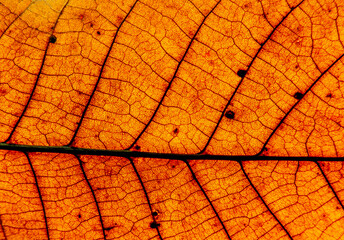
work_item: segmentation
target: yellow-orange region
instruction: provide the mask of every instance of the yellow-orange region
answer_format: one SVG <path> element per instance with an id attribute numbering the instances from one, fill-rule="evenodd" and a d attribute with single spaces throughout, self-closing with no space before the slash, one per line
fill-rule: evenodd
<path id="1" fill-rule="evenodd" d="M 264 150 L 263 155 L 274 156 L 344 157 L 343 103 L 344 3 L 340 0 L 287 0 L 200 1 L 174 0 L 87 1 L 69 0 L 24 1 L 0 0 L 0 141 L 15 144 L 55 146 L 68 145 L 85 148 L 116 149 L 171 153 L 197 153 L 239 155 L 254 155 Z M 0 150 L 0 239 L 172 239 L 343 239 L 343 180 L 343 162 L 250 161 L 246 162 L 199 160 L 187 162 L 172 160 L 71 155 L 54 153 L 26 153 Z M 227 111 L 232 111 L 230 117 L 223 115 Z"/>
<path id="2" fill-rule="evenodd" d="M 321 74 L 326 71 L 337 72 L 336 79 L 340 78 L 339 66 L 328 69 L 344 52 L 341 41 L 343 20 L 340 14 L 343 8 L 341 4 L 310 0 L 288 3 L 280 0 L 276 3 L 247 1 L 233 2 L 227 1 L 202 3 L 182 1 L 128 1 L 116 4 L 105 1 L 98 4 L 91 1 L 61 1 L 22 3 L 9 19 L 4 22 L 0 43 L 2 48 L 1 81 L 2 115 L 0 129 L 2 139 L 13 143 L 47 145 L 71 145 L 81 147 L 116 149 L 125 149 L 138 146 L 141 151 L 184 153 L 197 153 L 203 150 L 210 154 L 237 154 L 252 155 L 258 153 L 283 118 L 298 100 L 294 96 L 296 92 L 312 94 L 311 86 L 318 78 L 322 77 L 312 88 L 321 88 L 322 83 L 327 81 Z M 310 128 L 297 137 L 285 124 L 290 124 L 298 113 L 299 106 L 294 109 L 271 140 L 281 135 L 265 154 L 291 155 L 290 150 L 301 144 L 295 151 L 295 155 L 341 156 L 341 137 L 343 133 L 340 116 L 339 105 L 333 105 L 333 111 L 326 110 L 326 100 L 316 111 L 338 125 L 335 130 L 325 127 L 315 132 Z M 326 135 L 331 132 L 328 137 L 321 137 L 327 142 L 326 146 L 314 146 L 312 138 Z M 235 112 L 234 119 L 220 118 L 229 100 L 228 110 Z M 338 85 L 333 87 L 332 101 L 342 97 Z M 4 1 L 2 16 L 16 7 Z M 243 80 L 237 71 L 249 69 Z M 51 36 L 57 39 L 53 42 L 48 42 Z M 204 149 L 213 133 L 209 146 Z M 310 97 L 306 96 L 301 105 Z"/>

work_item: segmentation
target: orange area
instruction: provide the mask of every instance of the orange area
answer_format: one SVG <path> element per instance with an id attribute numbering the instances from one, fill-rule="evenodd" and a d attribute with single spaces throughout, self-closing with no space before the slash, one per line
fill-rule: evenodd
<path id="1" fill-rule="evenodd" d="M 0 0 L 0 239 L 215 239 L 271 239 L 344 239 L 344 172 L 343 168 L 344 146 L 344 5 L 342 0 L 221 0 L 103 0 L 99 1 L 55 0 L 36 1 L 24 0 Z M 93 155 L 84 148 L 105 150 L 120 157 Z M 217 154 L 231 157 L 232 161 L 214 160 Z M 188 160 L 186 154 L 198 154 L 203 160 Z"/>

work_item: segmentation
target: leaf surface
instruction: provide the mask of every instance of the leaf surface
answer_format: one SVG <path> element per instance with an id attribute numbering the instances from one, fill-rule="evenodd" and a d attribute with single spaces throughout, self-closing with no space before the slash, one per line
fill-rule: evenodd
<path id="1" fill-rule="evenodd" d="M 342 1 L 284 0 L 206 1 L 110 1 L 104 0 L 12 1 L 0 0 L 0 239 L 344 239 L 344 170 L 343 69 L 344 5 Z"/>

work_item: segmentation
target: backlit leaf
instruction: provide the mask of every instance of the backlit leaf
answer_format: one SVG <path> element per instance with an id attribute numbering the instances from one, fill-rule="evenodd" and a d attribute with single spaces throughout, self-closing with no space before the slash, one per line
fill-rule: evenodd
<path id="1" fill-rule="evenodd" d="M 199 0 L 121 0 L 54 0 L 0 0 L 0 239 L 261 239 L 344 239 L 344 128 L 344 84 L 344 1 L 288 0 Z"/>

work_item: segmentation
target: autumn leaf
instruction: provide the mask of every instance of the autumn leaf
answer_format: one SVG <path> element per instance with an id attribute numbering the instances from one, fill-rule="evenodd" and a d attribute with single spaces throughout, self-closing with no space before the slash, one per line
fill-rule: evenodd
<path id="1" fill-rule="evenodd" d="M 0 239 L 255 239 L 344 239 L 344 114 L 343 87 L 344 77 L 344 1 L 334 1 L 296 0 L 175 1 L 169 0 L 139 1 L 75 0 L 0 0 Z"/>

